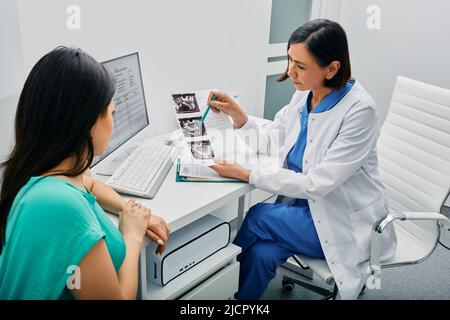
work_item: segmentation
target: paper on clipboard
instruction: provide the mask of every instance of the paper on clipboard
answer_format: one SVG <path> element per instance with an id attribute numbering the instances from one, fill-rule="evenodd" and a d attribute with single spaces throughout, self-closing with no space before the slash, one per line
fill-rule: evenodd
<path id="1" fill-rule="evenodd" d="M 228 137 L 226 144 L 221 142 L 213 143 L 216 147 L 216 151 L 217 153 L 215 161 L 223 160 L 237 163 L 244 168 L 251 169 L 257 166 L 264 165 L 268 165 L 272 160 L 270 157 L 259 155 L 251 150 L 247 145 L 236 136 L 234 137 Z M 179 175 L 185 177 L 208 179 L 210 181 L 240 181 L 232 178 L 226 178 L 219 176 L 217 172 L 205 164 L 194 161 L 191 153 L 188 148 L 184 148 L 179 159 Z M 225 146 L 225 150 L 221 148 Z"/>

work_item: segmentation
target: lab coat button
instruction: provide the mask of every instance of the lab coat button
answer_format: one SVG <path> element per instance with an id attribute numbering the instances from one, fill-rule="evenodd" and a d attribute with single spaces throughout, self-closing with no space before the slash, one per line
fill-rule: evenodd
<path id="1" fill-rule="evenodd" d="M 326 243 L 324 244 L 328 244 L 328 241 L 327 240 L 323 241 Z"/>
<path id="2" fill-rule="evenodd" d="M 311 138 L 309 141 L 311 144 L 313 142 Z"/>
<path id="3" fill-rule="evenodd" d="M 321 222 L 321 220 L 318 220 L 319 225 Z"/>
<path id="4" fill-rule="evenodd" d="M 315 200 L 313 198 L 312 202 L 315 203 Z"/>

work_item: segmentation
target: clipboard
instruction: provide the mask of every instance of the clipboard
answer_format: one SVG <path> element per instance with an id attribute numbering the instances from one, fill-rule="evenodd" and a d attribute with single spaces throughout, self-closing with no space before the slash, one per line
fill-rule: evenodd
<path id="1" fill-rule="evenodd" d="M 231 180 L 229 179 L 225 179 L 221 177 L 216 178 L 218 179 L 210 178 L 202 178 L 194 177 L 182 176 L 179 174 L 180 168 L 180 159 L 177 159 L 176 170 L 176 182 L 189 182 L 210 183 L 248 183 L 246 182 L 241 180 L 235 179 Z"/>

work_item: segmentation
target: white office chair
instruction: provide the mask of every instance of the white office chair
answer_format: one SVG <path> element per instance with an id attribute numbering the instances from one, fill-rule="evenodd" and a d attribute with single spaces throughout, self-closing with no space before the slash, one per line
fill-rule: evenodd
<path id="1" fill-rule="evenodd" d="M 381 276 L 381 268 L 394 267 L 419 263 L 428 258 L 437 246 L 440 236 L 440 228 L 444 222 L 448 223 L 447 218 L 440 213 L 450 191 L 450 90 L 449 90 L 399 76 L 396 82 L 388 115 L 382 128 L 378 143 L 379 170 L 390 202 L 391 212 L 383 219 L 375 224 L 372 231 L 370 264 L 372 272 L 372 279 L 375 280 Z M 337 292 L 337 286 L 325 260 L 312 258 L 305 255 L 298 255 L 292 258 L 307 272 L 301 272 L 303 279 L 298 279 L 287 276 L 283 277 L 283 290 L 288 291 L 292 290 L 295 283 L 321 294 L 327 299 L 335 299 Z M 398 241 L 395 255 L 388 261 L 380 261 L 379 239 L 384 229 L 393 222 Z M 327 284 L 322 286 L 311 280 L 313 272 Z"/>

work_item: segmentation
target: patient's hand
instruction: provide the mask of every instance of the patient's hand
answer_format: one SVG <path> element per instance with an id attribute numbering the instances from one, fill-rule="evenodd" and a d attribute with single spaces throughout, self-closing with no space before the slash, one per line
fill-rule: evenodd
<path id="1" fill-rule="evenodd" d="M 251 170 L 244 168 L 237 164 L 232 162 L 226 161 L 221 161 L 216 164 L 217 165 L 210 166 L 210 168 L 216 171 L 220 176 L 230 178 L 238 179 L 244 181 L 249 182 L 249 179 Z"/>
<path id="2" fill-rule="evenodd" d="M 146 234 L 151 240 L 159 244 L 155 251 L 156 254 L 162 254 L 166 248 L 168 239 L 169 238 L 170 230 L 166 222 L 160 217 L 152 214 L 149 219 Z M 160 243 L 162 240 L 163 244 Z"/>

